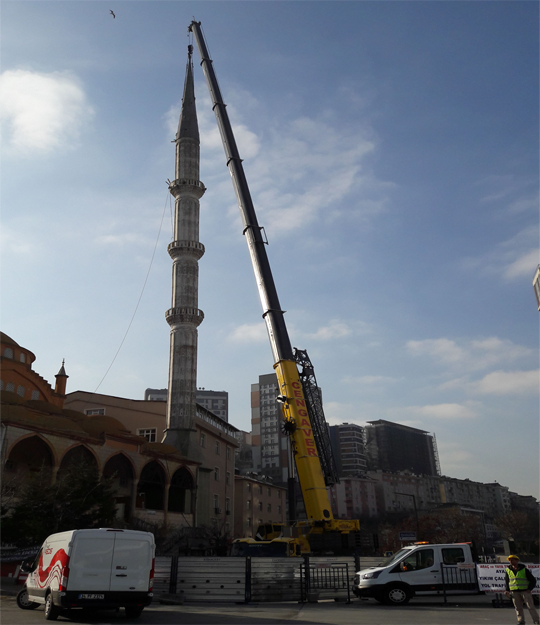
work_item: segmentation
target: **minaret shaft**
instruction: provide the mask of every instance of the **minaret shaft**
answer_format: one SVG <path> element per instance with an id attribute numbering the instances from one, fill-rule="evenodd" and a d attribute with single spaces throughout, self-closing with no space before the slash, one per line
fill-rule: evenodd
<path id="1" fill-rule="evenodd" d="M 198 308 L 198 261 L 204 253 L 204 247 L 199 240 L 199 199 L 206 189 L 199 179 L 200 146 L 195 104 L 191 58 L 189 54 L 182 106 L 176 141 L 175 178 L 169 188 L 175 200 L 174 240 L 167 248 L 173 261 L 172 274 L 172 296 L 171 309 L 167 311 L 166 318 L 171 328 L 167 416 L 167 425 L 163 442 L 176 446 L 185 456 L 192 457 L 196 454 L 194 436 L 194 421 L 196 413 L 198 326 L 205 316 Z"/>

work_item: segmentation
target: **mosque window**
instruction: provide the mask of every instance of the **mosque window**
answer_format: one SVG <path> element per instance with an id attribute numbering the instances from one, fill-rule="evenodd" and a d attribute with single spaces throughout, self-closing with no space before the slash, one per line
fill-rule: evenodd
<path id="1" fill-rule="evenodd" d="M 39 395 L 40 397 L 39 391 L 35 390 L 33 392 L 32 390 L 31 399 L 34 400 L 39 400 Z"/>
<path id="2" fill-rule="evenodd" d="M 99 415 L 105 415 L 105 408 L 99 408 L 95 409 L 89 409 L 85 410 L 85 414 L 88 416 Z"/>
<path id="3" fill-rule="evenodd" d="M 25 355 L 26 354 L 22 353 L 20 355 L 20 362 L 25 363 Z"/>
<path id="4" fill-rule="evenodd" d="M 5 348 L 4 351 L 4 357 L 9 358 L 13 358 L 13 350 L 10 348 Z"/>
<path id="5" fill-rule="evenodd" d="M 17 393 L 19 396 L 24 398 L 25 392 L 25 388 L 21 385 L 20 384 L 17 388 Z"/>
<path id="6" fill-rule="evenodd" d="M 7 383 L 6 387 L 6 391 L 11 392 L 15 392 L 15 390 L 14 383 L 10 383 L 12 382 L 8 383 Z"/>
<path id="7" fill-rule="evenodd" d="M 138 429 L 137 432 L 138 435 L 145 438 L 148 442 L 156 442 L 156 440 L 157 428 L 147 428 L 145 429 Z"/>
<path id="8" fill-rule="evenodd" d="M 0 391 L 3 391 L 4 389 L 4 384 L 3 380 L 0 380 Z"/>

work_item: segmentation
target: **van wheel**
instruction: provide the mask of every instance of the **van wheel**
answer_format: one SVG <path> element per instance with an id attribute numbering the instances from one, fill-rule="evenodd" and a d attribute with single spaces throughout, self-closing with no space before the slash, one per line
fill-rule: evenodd
<path id="1" fill-rule="evenodd" d="M 401 586 L 390 586 L 384 590 L 383 595 L 383 600 L 385 604 L 389 605 L 398 606 L 405 605 L 409 602 L 412 597 L 412 593 L 408 589 Z"/>
<path id="2" fill-rule="evenodd" d="M 52 593 L 49 593 L 46 598 L 45 603 L 45 620 L 57 620 L 60 611 L 59 611 L 58 607 L 53 604 Z"/>
<path id="3" fill-rule="evenodd" d="M 141 615 L 143 611 L 143 607 L 135 606 L 126 606 L 125 609 L 126 616 L 129 618 L 137 618 Z"/>
<path id="4" fill-rule="evenodd" d="M 17 604 L 20 609 L 28 610 L 32 610 L 37 608 L 39 604 L 29 600 L 28 592 L 26 586 L 20 590 L 16 598 Z"/>

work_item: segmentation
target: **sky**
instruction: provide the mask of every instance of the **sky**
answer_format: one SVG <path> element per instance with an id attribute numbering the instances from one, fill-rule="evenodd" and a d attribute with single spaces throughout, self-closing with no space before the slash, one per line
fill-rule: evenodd
<path id="1" fill-rule="evenodd" d="M 52 384 L 64 357 L 69 391 L 83 390 L 142 400 L 145 389 L 167 387 L 170 331 L 164 316 L 171 303 L 171 260 L 165 248 L 172 239 L 172 205 L 165 180 L 174 178 L 174 139 L 181 103 L 191 19 L 200 20 L 239 146 L 258 217 L 268 236 L 268 255 L 293 346 L 309 350 L 330 424 L 386 419 L 435 433 L 443 475 L 505 485 L 513 491 L 539 497 L 538 312 L 531 281 L 539 261 L 538 204 L 538 16 L 538 2 L 382 1 L 334 2 L 1 1 L 2 206 L 1 330 L 37 355 L 33 368 Z M 250 385 L 272 370 L 272 357 L 236 202 L 207 88 L 195 49 L 195 83 L 201 140 L 201 179 L 208 189 L 201 200 L 200 239 L 207 251 L 200 261 L 199 306 L 206 316 L 199 328 L 198 387 L 228 392 L 230 423 L 250 430 Z"/>

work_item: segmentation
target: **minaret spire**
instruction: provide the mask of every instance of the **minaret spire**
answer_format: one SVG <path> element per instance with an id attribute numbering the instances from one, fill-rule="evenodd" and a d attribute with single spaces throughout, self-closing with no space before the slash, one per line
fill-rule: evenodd
<path id="1" fill-rule="evenodd" d="M 199 179 L 200 147 L 193 80 L 192 45 L 188 49 L 188 57 L 181 110 L 176 140 L 175 180 L 169 184 L 169 189 L 175 200 L 174 240 L 168 245 L 168 251 L 173 261 L 172 282 L 172 306 L 166 313 L 166 319 L 170 326 L 170 354 L 167 415 L 167 424 L 163 441 L 176 447 L 186 456 L 194 456 L 196 447 L 194 437 L 194 419 L 196 415 L 196 388 L 198 327 L 204 318 L 203 312 L 198 309 L 198 261 L 204 253 L 204 247 L 199 240 L 199 200 L 205 192 L 205 187 Z"/>

